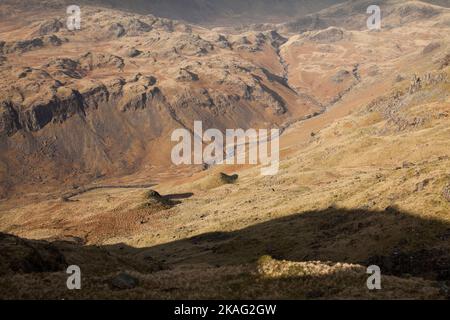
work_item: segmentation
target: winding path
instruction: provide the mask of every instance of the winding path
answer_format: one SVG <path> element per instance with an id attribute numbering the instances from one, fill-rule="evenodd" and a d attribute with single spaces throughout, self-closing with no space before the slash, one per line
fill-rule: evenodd
<path id="1" fill-rule="evenodd" d="M 67 193 L 62 195 L 62 197 L 61 197 L 64 201 L 68 201 L 73 197 L 89 192 L 94 190 L 103 189 L 145 189 L 153 187 L 157 185 L 156 183 L 150 183 L 152 184 L 148 184 L 126 185 L 105 185 L 93 186 L 84 188 L 80 188 L 72 192 Z"/>

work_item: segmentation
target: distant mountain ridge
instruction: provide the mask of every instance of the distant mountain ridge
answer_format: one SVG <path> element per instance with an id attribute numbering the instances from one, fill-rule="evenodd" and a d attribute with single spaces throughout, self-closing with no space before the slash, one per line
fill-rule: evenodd
<path id="1" fill-rule="evenodd" d="M 77 5 L 101 6 L 143 14 L 150 14 L 160 17 L 185 21 L 191 23 L 209 26 L 236 26 L 261 23 L 284 23 L 288 20 L 301 18 L 335 6 L 341 5 L 348 8 L 363 7 L 367 6 L 367 1 L 363 0 L 249 0 L 132 0 L 128 1 L 110 0 L 78 0 Z M 71 0 L 4 0 L 1 2 L 15 8 L 22 6 L 29 9 L 35 6 L 53 8 L 63 5 L 73 5 Z M 402 0 L 397 3 L 417 2 L 427 3 L 444 7 L 450 7 L 450 0 L 438 0 L 406 1 Z M 393 0 L 374 0 L 369 2 L 376 5 L 392 4 Z"/>
<path id="2" fill-rule="evenodd" d="M 279 0 L 275 1 L 271 0 L 138 0 L 125 2 L 117 0 L 100 0 L 99 2 L 118 8 L 127 9 L 135 11 L 147 11 L 158 16 L 174 19 L 179 19 L 194 23 L 214 25 L 240 23 L 269 22 L 281 22 L 284 18 L 293 17 L 309 14 L 339 3 L 344 2 L 344 0 Z"/>
<path id="3" fill-rule="evenodd" d="M 152 14 L 159 17 L 181 20 L 197 24 L 210 25 L 224 25 L 231 26 L 237 24 L 268 22 L 278 23 L 283 22 L 287 19 L 305 15 L 319 11 L 335 4 L 345 2 L 344 0 L 279 0 L 275 1 L 271 0 L 133 0 L 129 1 L 109 0 L 81 0 L 76 3 L 80 5 L 104 6 L 116 9 L 130 11 L 134 13 L 145 14 Z M 65 0 L 45 0 L 43 1 L 36 1 L 36 5 L 40 7 L 46 6 L 50 8 L 59 5 L 68 5 L 73 4 L 73 1 Z M 21 3 L 26 9 L 33 5 L 33 1 L 22 1 L 4 0 L 2 4 L 8 4 L 16 8 Z"/>

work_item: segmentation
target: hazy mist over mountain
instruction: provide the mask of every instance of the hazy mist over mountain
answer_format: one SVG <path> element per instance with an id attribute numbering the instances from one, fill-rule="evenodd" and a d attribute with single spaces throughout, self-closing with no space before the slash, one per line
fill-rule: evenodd
<path id="1" fill-rule="evenodd" d="M 193 23 L 207 24 L 211 25 L 239 23 L 240 24 L 262 22 L 283 22 L 286 18 L 306 15 L 320 10 L 336 4 L 344 2 L 344 0 L 279 0 L 275 1 L 271 0 L 133 0 L 129 1 L 111 0 L 100 0 L 98 1 L 87 1 L 91 4 L 101 4 L 116 8 L 128 10 L 146 14 L 149 13 L 162 17 L 184 20 Z"/>
<path id="2" fill-rule="evenodd" d="M 345 0 L 238 0 L 134 0 L 130 1 L 110 0 L 100 0 L 99 2 L 109 5 L 116 8 L 122 8 L 142 13 L 147 11 L 158 16 L 174 19 L 179 19 L 194 23 L 216 24 L 231 23 L 244 23 L 283 22 L 287 18 L 304 16 L 321 10 L 331 6 L 345 2 Z M 422 2 L 445 6 L 450 6 L 450 0 L 430 0 Z M 359 0 L 350 0 L 349 3 L 353 3 L 364 2 Z M 384 1 L 372 1 L 376 4 Z"/>

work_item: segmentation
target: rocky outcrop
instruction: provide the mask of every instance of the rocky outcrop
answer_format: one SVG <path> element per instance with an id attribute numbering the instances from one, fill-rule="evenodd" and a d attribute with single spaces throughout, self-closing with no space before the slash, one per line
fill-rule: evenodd
<path id="1" fill-rule="evenodd" d="M 133 58 L 139 56 L 142 52 L 139 50 L 135 48 L 131 48 L 127 50 L 126 49 L 125 55 L 128 57 Z"/>
<path id="2" fill-rule="evenodd" d="M 410 85 L 410 86 L 408 90 L 409 94 L 410 94 L 414 93 L 422 88 L 422 82 L 421 78 L 416 75 L 415 74 L 411 80 Z"/>
<path id="3" fill-rule="evenodd" d="M 50 101 L 46 103 L 40 103 L 33 106 L 28 110 L 21 114 L 23 118 L 21 120 L 22 126 L 31 131 L 38 131 L 52 121 L 61 122 L 76 113 L 83 112 L 82 96 L 76 91 L 74 91 L 69 98 L 63 99 L 55 97 Z"/>
<path id="4" fill-rule="evenodd" d="M 152 26 L 145 22 L 139 19 L 134 18 L 130 18 L 132 19 L 127 20 L 125 26 L 126 33 L 128 36 L 132 36 L 141 35 L 142 33 L 146 33 L 151 31 L 152 30 Z"/>
<path id="5" fill-rule="evenodd" d="M 199 79 L 198 75 L 186 69 L 181 69 L 180 68 L 179 73 L 176 79 L 177 81 L 186 82 L 194 81 L 198 81 Z"/>
<path id="6" fill-rule="evenodd" d="M 125 35 L 126 33 L 126 31 L 123 25 L 119 23 L 113 23 L 109 26 L 108 31 L 108 32 L 112 37 L 119 38 Z"/>
<path id="7" fill-rule="evenodd" d="M 67 79 L 75 81 L 85 78 L 88 72 L 101 68 L 114 68 L 120 71 L 125 65 L 124 59 L 115 55 L 87 53 L 77 60 L 61 58 L 51 60 L 41 69 L 26 68 L 19 73 L 18 78 L 32 82 L 38 77 L 43 79 L 42 88 L 48 91 L 49 98 L 43 96 L 32 104 L 24 105 L 18 102 L 4 101 L 1 110 L 0 132 L 9 136 L 22 129 L 33 132 L 39 131 L 51 123 L 61 123 L 77 114 L 84 118 L 89 109 L 95 110 L 101 105 L 109 104 L 122 111 L 136 110 L 143 109 L 160 102 L 171 105 L 174 110 L 185 109 L 190 106 L 214 108 L 218 112 L 223 112 L 245 101 L 260 103 L 263 107 L 272 109 L 274 114 L 280 115 L 287 112 L 287 105 L 283 98 L 275 91 L 262 82 L 259 77 L 250 77 L 245 84 L 236 80 L 225 83 L 231 87 L 235 87 L 241 95 L 226 95 L 213 90 L 202 89 L 198 90 L 191 89 L 182 94 L 171 95 L 170 99 L 165 102 L 166 98 L 164 93 L 160 87 L 155 87 L 157 80 L 154 76 L 138 74 L 128 79 L 117 78 L 107 83 L 96 82 L 82 90 L 70 89 L 63 86 L 60 81 Z M 187 83 L 199 81 L 199 75 L 183 67 L 179 72 L 176 81 Z M 53 80 L 53 77 L 60 80 Z"/>
<path id="8" fill-rule="evenodd" d="M 11 274 L 24 273 L 37 273 L 63 271 L 67 267 L 67 263 L 65 257 L 57 247 L 47 242 L 33 241 L 26 240 L 10 235 L 0 233 L 0 250 L 2 253 L 2 259 L 0 259 L 0 276 Z"/>
<path id="9" fill-rule="evenodd" d="M 115 68 L 120 70 L 124 68 L 125 64 L 124 59 L 118 56 L 106 53 L 95 53 L 89 52 L 78 58 L 78 62 L 83 69 L 88 70 L 93 70 L 97 68 L 102 68 L 106 67 Z"/>
<path id="10" fill-rule="evenodd" d="M 178 54 L 182 54 L 188 56 L 203 56 L 210 52 L 214 50 L 213 44 L 206 40 L 205 40 L 198 35 L 192 34 L 186 34 L 177 38 L 174 44 L 173 51 Z"/>
<path id="11" fill-rule="evenodd" d="M 81 92 L 76 90 L 71 90 L 68 94 L 61 96 L 55 93 L 48 101 L 39 101 L 25 108 L 11 102 L 3 102 L 0 106 L 0 134 L 11 136 L 21 129 L 32 132 L 38 131 L 42 129 L 50 123 L 60 123 L 77 114 L 84 117 L 86 113 L 86 108 L 96 109 L 99 105 L 107 103 L 109 101 L 113 102 L 118 99 L 114 94 L 113 88 L 109 89 L 105 86 L 101 84 L 86 89 Z"/>
<path id="12" fill-rule="evenodd" d="M 43 36 L 31 39 L 12 42 L 0 42 L 0 53 L 5 54 L 24 53 L 30 51 L 36 50 L 42 48 L 46 46 L 58 46 L 62 45 L 65 40 L 60 39 L 58 36 L 54 35 L 48 36 Z"/>
<path id="13" fill-rule="evenodd" d="M 40 23 L 38 33 L 41 36 L 43 36 L 59 32 L 64 26 L 63 22 L 61 20 L 57 19 L 54 19 L 46 21 Z"/>
<path id="14" fill-rule="evenodd" d="M 226 49 L 230 49 L 231 47 L 231 45 L 228 39 L 225 35 L 218 35 L 216 39 L 215 40 L 215 44 L 220 48 Z"/>
<path id="15" fill-rule="evenodd" d="M 126 273 L 120 273 L 120 274 L 110 280 L 110 285 L 112 289 L 117 290 L 127 290 L 134 289 L 139 284 L 139 280 L 136 278 Z"/>
<path id="16" fill-rule="evenodd" d="M 22 128 L 22 126 L 20 123 L 18 113 L 11 103 L 3 102 L 0 105 L 0 136 L 5 135 L 9 136 L 13 134 Z"/>
<path id="17" fill-rule="evenodd" d="M 263 50 L 264 46 L 267 45 L 277 50 L 282 45 L 287 42 L 287 38 L 282 36 L 275 30 L 269 30 L 271 31 L 258 32 L 254 34 L 250 35 L 239 36 L 232 42 L 231 47 L 236 50 L 244 50 L 250 52 L 257 52 Z"/>
<path id="18" fill-rule="evenodd" d="M 44 42 L 42 37 L 38 38 L 36 38 L 29 40 L 25 40 L 14 42 L 9 43 L 5 43 L 1 46 L 3 54 L 17 53 L 21 53 L 33 50 L 38 48 L 42 48 L 44 46 Z"/>
<path id="19" fill-rule="evenodd" d="M 81 79 L 86 76 L 86 70 L 83 69 L 78 61 L 66 58 L 58 58 L 54 59 L 51 59 L 47 64 L 43 66 L 43 68 L 49 70 L 54 78 L 61 78 L 68 77 L 74 79 Z"/>
<path id="20" fill-rule="evenodd" d="M 432 115 L 418 116 L 411 116 L 406 112 L 413 104 L 410 103 L 412 99 L 416 98 L 418 102 L 428 96 L 422 94 L 431 88 L 440 88 L 436 85 L 449 83 L 448 75 L 444 72 L 436 72 L 434 73 L 427 73 L 421 76 L 414 74 L 412 78 L 409 86 L 406 91 L 395 91 L 388 95 L 376 99 L 367 106 L 367 111 L 372 112 L 376 111 L 381 113 L 388 122 L 388 126 L 392 125 L 399 131 L 403 131 L 412 128 L 417 128 L 423 126 Z"/>
<path id="21" fill-rule="evenodd" d="M 324 43 L 330 43 L 337 42 L 343 40 L 344 36 L 344 32 L 342 29 L 334 27 L 330 27 L 330 28 L 316 32 L 315 32 L 308 36 L 308 39 L 315 42 Z"/>
<path id="22" fill-rule="evenodd" d="M 431 85 L 435 85 L 439 83 L 443 83 L 448 81 L 448 74 L 439 72 L 439 73 L 432 74 L 434 73 L 426 73 L 424 76 L 420 77 L 415 74 L 412 77 L 408 91 L 409 94 L 412 94 L 422 89 L 422 87 Z"/>

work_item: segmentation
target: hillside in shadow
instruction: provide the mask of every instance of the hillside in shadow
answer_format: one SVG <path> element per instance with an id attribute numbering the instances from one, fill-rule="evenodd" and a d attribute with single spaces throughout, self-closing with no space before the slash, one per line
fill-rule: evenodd
<path id="1" fill-rule="evenodd" d="M 383 212 L 331 208 L 322 211 L 306 212 L 257 224 L 231 232 L 216 232 L 146 248 L 135 248 L 122 244 L 103 246 L 82 246 L 79 238 L 52 242 L 22 239 L 12 235 L 0 234 L 0 249 L 2 256 L 0 263 L 0 298 L 44 299 L 76 298 L 193 299 L 221 298 L 236 299 L 271 298 L 313 299 L 346 298 L 445 298 L 449 293 L 447 289 L 450 278 L 450 224 L 439 221 L 426 219 L 390 208 Z M 365 282 L 367 278 L 365 266 L 374 264 L 380 265 L 384 279 L 384 290 L 376 295 L 366 289 Z M 79 265 L 83 274 L 83 291 L 69 291 L 64 287 L 67 276 L 65 271 L 68 265 Z M 118 290 L 110 285 L 113 278 L 124 271 L 136 277 L 136 286 L 128 290 Z"/>
<path id="2" fill-rule="evenodd" d="M 84 253 L 93 253 L 92 248 L 98 248 L 133 261 L 140 262 L 152 260 L 168 266 L 191 264 L 208 264 L 215 267 L 256 262 L 262 255 L 268 255 L 278 260 L 301 261 L 324 261 L 354 263 L 366 265 L 377 264 L 388 273 L 397 275 L 408 274 L 431 278 L 450 279 L 450 225 L 441 221 L 424 219 L 418 216 L 398 211 L 394 208 L 389 208 L 384 212 L 330 208 L 322 211 L 307 212 L 264 222 L 231 232 L 214 232 L 147 248 L 135 248 L 122 244 L 107 246 L 80 246 L 75 239 L 51 242 L 28 240 L 2 234 L 1 242 L 4 247 L 7 243 L 6 239 L 14 239 L 14 244 L 44 250 L 47 254 L 38 254 L 41 265 L 52 264 L 56 260 L 51 257 L 46 261 L 49 252 L 58 253 L 62 247 L 68 252 L 76 252 L 82 257 Z M 6 269 L 8 261 L 18 267 L 18 272 L 46 271 L 45 267 L 34 267 L 33 259 L 27 260 L 34 255 L 20 257 L 6 254 L 6 246 L 2 263 Z M 61 263 L 73 263 L 70 255 L 56 255 Z M 12 263 L 16 258 L 24 261 Z M 48 271 L 59 269 L 55 266 Z M 89 264 L 94 261 L 85 261 Z"/>
<path id="3" fill-rule="evenodd" d="M 136 251 L 137 256 L 144 254 L 172 265 L 205 263 L 217 266 L 250 263 L 265 255 L 269 255 L 278 260 L 301 261 L 327 261 L 353 263 L 365 265 L 377 264 L 387 273 L 396 275 L 409 274 L 430 278 L 450 280 L 450 225 L 441 221 L 424 219 L 416 215 L 398 211 L 394 208 L 387 208 L 384 212 L 330 208 L 323 211 L 301 213 L 265 222 L 232 232 L 217 232 L 199 235 L 195 237 Z"/>

